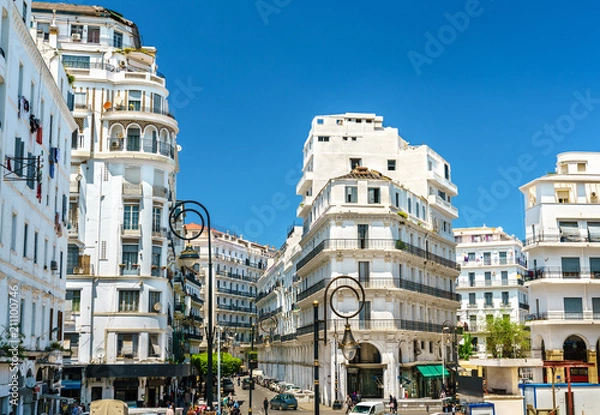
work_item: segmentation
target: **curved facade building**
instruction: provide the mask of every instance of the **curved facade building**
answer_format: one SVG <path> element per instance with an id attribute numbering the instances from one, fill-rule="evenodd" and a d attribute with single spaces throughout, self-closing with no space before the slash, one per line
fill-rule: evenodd
<path id="1" fill-rule="evenodd" d="M 178 163 L 176 139 L 179 126 L 168 109 L 166 80 L 157 70 L 155 48 L 142 46 L 137 26 L 116 12 L 102 7 L 39 2 L 33 4 L 34 23 L 32 32 L 42 53 L 56 53 L 69 75 L 74 88 L 73 113 L 79 129 L 70 142 L 72 155 L 70 200 L 68 212 L 67 297 L 67 314 L 65 318 L 65 347 L 71 351 L 64 370 L 63 396 L 70 396 L 86 403 L 99 398 L 121 399 L 131 404 L 158 405 L 161 397 L 173 387 L 169 378 L 184 375 L 182 367 L 165 364 L 172 355 L 173 307 L 173 287 L 167 265 L 174 256 L 168 228 L 168 213 L 173 200 Z"/>

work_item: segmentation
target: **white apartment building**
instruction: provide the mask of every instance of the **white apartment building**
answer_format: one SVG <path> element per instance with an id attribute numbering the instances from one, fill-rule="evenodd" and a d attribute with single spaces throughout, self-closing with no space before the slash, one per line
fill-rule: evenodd
<path id="1" fill-rule="evenodd" d="M 272 247 L 247 240 L 241 236 L 218 230 L 211 229 L 211 239 L 213 271 L 213 325 L 229 336 L 233 337 L 233 343 L 229 351 L 236 357 L 244 358 L 246 349 L 251 347 L 252 324 L 256 322 L 256 307 L 253 303 L 257 293 L 256 282 L 267 267 L 269 261 L 276 252 Z M 203 231 L 199 238 L 190 241 L 190 245 L 199 252 L 198 272 L 200 276 L 209 276 L 208 263 L 208 231 Z M 202 230 L 202 226 L 192 223 L 185 226 L 189 238 Z M 207 283 L 204 283 L 202 292 L 204 303 L 204 320 L 210 318 L 206 304 L 208 299 Z M 206 351 L 206 341 L 201 348 Z"/>
<path id="2" fill-rule="evenodd" d="M 530 321 L 532 348 L 541 352 L 543 360 L 576 360 L 594 364 L 592 368 L 576 368 L 571 370 L 571 382 L 598 383 L 598 373 L 597 352 L 599 347 L 600 333 L 597 327 L 600 319 L 600 152 L 568 152 L 557 155 L 556 171 L 538 178 L 524 185 L 520 189 L 524 195 L 526 210 L 526 239 L 524 250 L 528 255 L 528 272 L 526 279 L 531 307 Z M 544 375 L 545 382 L 551 382 L 551 374 L 548 370 Z M 564 370 L 558 370 L 557 374 L 565 381 Z"/>
<path id="3" fill-rule="evenodd" d="M 482 356 L 486 356 L 486 324 L 489 319 L 505 317 L 515 322 L 524 323 L 529 312 L 528 293 L 524 283 L 527 267 L 526 257 L 522 251 L 522 242 L 514 236 L 510 236 L 500 228 L 491 228 L 485 226 L 470 228 L 454 228 L 456 247 L 457 263 L 461 265 L 461 272 L 458 278 L 456 291 L 461 295 L 461 307 L 458 311 L 458 319 L 473 336 L 475 348 Z"/>
<path id="4" fill-rule="evenodd" d="M 167 364 L 172 355 L 173 313 L 173 272 L 168 268 L 174 258 L 168 230 L 169 210 L 174 199 L 175 179 L 178 169 L 177 144 L 178 124 L 168 110 L 166 80 L 157 70 L 155 47 L 142 46 L 138 26 L 118 13 L 99 6 L 83 6 L 61 3 L 34 2 L 32 32 L 42 53 L 53 55 L 66 69 L 73 82 L 75 93 L 73 114 L 78 126 L 78 133 L 69 143 L 72 154 L 70 175 L 71 187 L 68 212 L 67 301 L 70 309 L 65 319 L 65 347 L 72 351 L 64 370 L 62 395 L 78 399 L 87 404 L 93 400 L 104 398 L 120 399 L 132 405 L 157 406 L 163 394 L 173 387 L 171 379 L 187 375 L 189 366 Z"/>
<path id="5" fill-rule="evenodd" d="M 411 146 L 398 135 L 397 129 L 383 126 L 383 118 L 372 114 L 340 114 L 313 118 L 312 128 L 304 145 L 303 173 L 296 190 L 303 197 L 297 213 L 304 223 L 298 251 L 285 244 L 292 253 L 283 259 L 284 264 L 266 276 L 277 283 L 279 269 L 285 269 L 290 261 L 294 263 L 295 273 L 291 279 L 296 294 L 292 310 L 285 301 L 278 300 L 277 307 L 282 306 L 282 321 L 286 314 L 295 318 L 295 329 L 287 333 L 288 326 L 280 325 L 281 342 L 277 343 L 279 362 L 266 362 L 269 372 L 286 373 L 286 379 L 303 387 L 313 387 L 313 301 L 319 301 L 319 321 L 327 314 L 328 344 L 319 343 L 320 390 L 324 402 L 328 404 L 358 390 L 363 397 L 381 399 L 390 395 L 419 397 L 426 396 L 439 397 L 443 376 L 448 387 L 448 371 L 442 368 L 442 357 L 452 355 L 450 348 L 444 351 L 440 345 L 443 323 L 454 325 L 459 304 L 453 287 L 458 273 L 451 223 L 458 215 L 450 199 L 457 195 L 457 188 L 451 181 L 449 163 L 427 146 Z M 362 284 L 366 292 L 364 307 L 358 316 L 350 320 L 351 329 L 361 349 L 353 361 L 346 361 L 340 350 L 333 347 L 334 332 L 341 336 L 346 322 L 324 306 L 325 287 L 337 276 L 348 276 Z M 336 310 L 346 313 L 358 310 L 358 303 L 350 290 L 340 290 L 331 300 Z M 281 289 L 286 292 L 289 282 L 283 280 Z"/>
<path id="6" fill-rule="evenodd" d="M 0 303 L 0 412 L 21 415 L 44 413 L 55 413 L 59 405 L 57 397 L 61 387 L 60 373 L 62 361 L 60 352 L 67 266 L 67 234 L 70 155 L 69 144 L 76 125 L 66 103 L 73 94 L 62 66 L 55 60 L 42 57 L 28 31 L 31 20 L 30 4 L 21 0 L 13 1 L 2 0 L 0 19 L 0 162 L 2 176 L 0 183 L 0 288 L 3 298 Z"/>

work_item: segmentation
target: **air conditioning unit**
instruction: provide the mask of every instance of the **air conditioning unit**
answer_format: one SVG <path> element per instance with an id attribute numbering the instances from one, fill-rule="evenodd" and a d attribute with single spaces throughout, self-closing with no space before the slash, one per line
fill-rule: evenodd
<path id="1" fill-rule="evenodd" d="M 71 36 L 72 41 L 78 42 L 81 41 L 81 34 L 75 33 L 74 32 Z"/>

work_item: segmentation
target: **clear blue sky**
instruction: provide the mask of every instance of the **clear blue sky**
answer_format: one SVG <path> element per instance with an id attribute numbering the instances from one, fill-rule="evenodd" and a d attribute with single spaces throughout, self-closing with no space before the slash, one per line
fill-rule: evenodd
<path id="1" fill-rule="evenodd" d="M 454 202 L 462 215 L 453 226 L 501 226 L 509 233 L 522 237 L 524 224 L 523 199 L 517 187 L 554 169 L 557 153 L 568 151 L 600 151 L 597 135 L 600 130 L 600 27 L 597 21 L 600 5 L 591 1 L 562 2 L 554 1 L 509 2 L 491 1 L 357 1 L 278 0 L 244 1 L 158 1 L 84 0 L 79 4 L 97 4 L 116 10 L 138 24 L 145 45 L 157 47 L 160 70 L 166 75 L 171 94 L 171 107 L 179 121 L 180 167 L 177 198 L 198 200 L 208 207 L 215 227 L 240 231 L 249 239 L 278 246 L 284 241 L 287 229 L 294 221 L 299 198 L 295 194 L 295 185 L 300 175 L 302 148 L 314 115 L 350 112 L 372 112 L 383 116 L 385 125 L 397 127 L 402 137 L 412 144 L 428 144 L 451 163 L 453 179 L 460 191 Z"/>

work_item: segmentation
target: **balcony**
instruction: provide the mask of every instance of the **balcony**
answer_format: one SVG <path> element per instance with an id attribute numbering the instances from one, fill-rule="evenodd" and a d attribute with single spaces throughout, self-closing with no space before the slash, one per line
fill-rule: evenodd
<path id="1" fill-rule="evenodd" d="M 593 321 L 600 320 L 600 313 L 591 311 L 575 312 L 553 311 L 549 311 L 544 313 L 536 313 L 530 314 L 525 317 L 525 320 L 529 322 L 537 320 L 566 320 L 564 321 L 580 320 L 592 322 Z"/>
<path id="2" fill-rule="evenodd" d="M 144 139 L 127 137 L 125 138 L 113 137 L 109 139 L 109 152 L 122 152 L 149 155 L 147 156 L 157 155 L 173 159 L 175 155 L 175 148 L 166 142 L 158 141 L 151 139 Z M 168 193 L 162 197 L 166 198 Z"/>
<path id="3" fill-rule="evenodd" d="M 600 235 L 585 229 L 576 229 L 577 232 L 569 233 L 571 234 L 551 233 L 542 233 L 526 239 L 522 241 L 524 246 L 527 247 L 539 244 L 550 243 L 548 244 L 563 243 L 567 243 L 571 244 L 578 243 L 600 243 Z"/>
<path id="4" fill-rule="evenodd" d="M 429 206 L 441 208 L 445 213 L 453 219 L 458 218 L 458 209 L 450 203 L 442 198 L 438 195 L 434 194 L 430 194 L 428 197 Z"/>
<path id="5" fill-rule="evenodd" d="M 92 62 L 88 64 L 74 66 L 67 64 L 66 68 L 68 73 L 75 75 L 84 79 L 88 77 L 93 78 L 105 78 L 115 82 L 121 82 L 129 80 L 140 81 L 145 81 L 154 85 L 158 85 L 164 87 L 166 82 L 164 75 L 159 72 L 154 73 L 148 72 L 134 72 L 132 67 L 121 67 L 106 63 L 98 62 Z M 62 37 L 58 40 L 64 39 L 68 42 L 72 41 L 70 37 Z"/>
<path id="6" fill-rule="evenodd" d="M 298 184 L 296 189 L 296 193 L 300 195 L 304 195 L 308 189 L 309 190 L 312 186 L 313 182 L 313 172 L 304 172 Z"/>
<path id="7" fill-rule="evenodd" d="M 540 268 L 527 271 L 525 278 L 525 282 L 529 282 L 539 280 L 598 280 L 600 283 L 600 270 L 596 269 L 591 270 L 589 269 L 569 270 L 565 270 L 559 267 L 560 268 Z"/>
<path id="8" fill-rule="evenodd" d="M 490 281 L 478 281 L 458 282 L 458 288 L 467 288 L 490 287 L 498 287 L 521 286 L 525 285 L 523 279 L 519 278 L 517 279 L 507 279 L 499 280 L 495 279 Z"/>
<path id="9" fill-rule="evenodd" d="M 122 190 L 123 196 L 129 197 L 140 198 L 142 197 L 143 193 L 141 184 L 130 183 L 124 181 L 122 185 Z"/>
<path id="10" fill-rule="evenodd" d="M 435 333 L 441 333 L 443 328 L 443 324 L 438 324 L 406 319 L 378 319 L 364 320 L 350 319 L 348 322 L 353 332 L 368 331 L 380 331 L 384 332 L 402 330 Z M 296 336 L 300 336 L 313 333 L 313 323 L 299 327 L 296 331 Z M 344 328 L 346 320 L 330 320 L 328 330 L 332 331 L 337 328 L 339 330 Z M 324 330 L 324 322 L 319 320 L 319 330 Z"/>
<path id="11" fill-rule="evenodd" d="M 297 294 L 297 300 L 298 302 L 324 289 L 328 281 L 326 280 L 321 280 L 306 289 L 302 291 Z"/>
<path id="12" fill-rule="evenodd" d="M 432 171 L 428 171 L 427 176 L 427 180 L 432 182 L 439 188 L 447 193 L 452 197 L 458 195 L 458 190 L 456 185 L 449 180 L 439 175 Z"/>
<path id="13" fill-rule="evenodd" d="M 153 191 L 153 197 L 167 199 L 168 194 L 168 190 L 166 187 L 162 186 L 154 186 L 152 187 Z"/>
<path id="14" fill-rule="evenodd" d="M 246 297 L 253 298 L 254 298 L 254 293 L 247 291 L 238 290 L 227 288 L 220 286 L 218 287 L 217 288 L 217 292 L 223 293 L 224 294 L 228 294 Z"/>
<path id="15" fill-rule="evenodd" d="M 523 267 L 527 267 L 527 261 L 523 258 L 512 259 L 500 258 L 494 258 L 487 260 L 472 260 L 464 259 L 459 262 L 462 267 L 466 268 L 488 266 L 514 265 L 519 265 Z"/>
<path id="16" fill-rule="evenodd" d="M 142 224 L 132 223 L 130 224 L 124 224 L 120 225 L 121 229 L 121 235 L 124 237 L 133 237 L 137 238 L 141 237 L 142 233 Z"/>
<path id="17" fill-rule="evenodd" d="M 249 307 L 239 306 L 231 304 L 217 303 L 217 308 L 221 310 L 226 310 L 239 312 L 248 313 L 252 313 L 253 311 L 251 307 Z"/>
<path id="18" fill-rule="evenodd" d="M 121 264 L 119 265 L 120 271 L 120 275 L 125 276 L 135 276 L 140 275 L 140 264 L 134 263 L 130 263 L 132 264 Z"/>
<path id="19" fill-rule="evenodd" d="M 280 313 L 281 313 L 283 309 L 282 306 L 280 306 L 275 309 L 275 310 L 267 312 L 264 313 L 259 315 L 258 320 L 264 320 L 270 317 L 275 316 Z"/>

